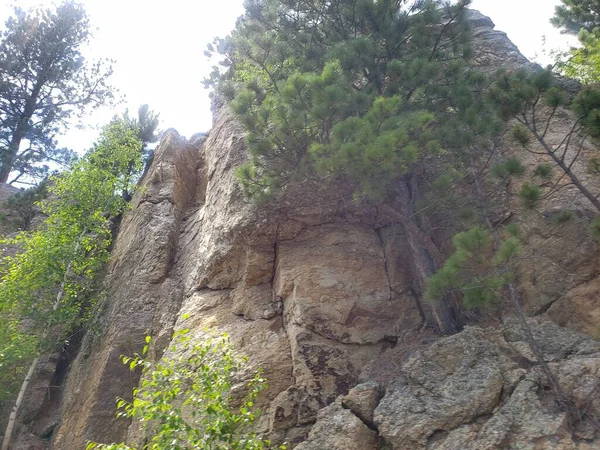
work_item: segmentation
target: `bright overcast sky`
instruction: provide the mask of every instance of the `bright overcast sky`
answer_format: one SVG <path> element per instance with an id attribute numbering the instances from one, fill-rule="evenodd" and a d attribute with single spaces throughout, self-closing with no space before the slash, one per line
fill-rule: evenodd
<path id="1" fill-rule="evenodd" d="M 126 107 L 135 112 L 141 103 L 147 103 L 161 115 L 163 129 L 173 127 L 187 137 L 210 128 L 212 121 L 208 93 L 200 82 L 210 71 L 210 65 L 203 53 L 207 43 L 215 36 L 224 36 L 232 29 L 236 18 L 242 13 L 242 0 L 82 0 L 97 31 L 91 49 L 85 54 L 90 58 L 109 57 L 116 60 L 112 82 L 126 97 L 126 103 L 113 110 L 103 110 L 86 119 L 87 130 L 72 129 L 59 142 L 81 152 L 87 149 L 98 133 L 92 128 L 105 123 L 116 113 L 122 113 Z M 526 57 L 533 58 L 542 51 L 542 36 L 547 36 L 547 49 L 564 46 L 565 38 L 548 23 L 559 0 L 474 0 L 472 7 L 491 17 L 499 30 L 505 31 Z M 24 7 L 54 4 L 53 0 L 17 0 L 17 5 Z M 0 20 L 4 21 L 9 14 L 13 0 L 0 0 Z"/>

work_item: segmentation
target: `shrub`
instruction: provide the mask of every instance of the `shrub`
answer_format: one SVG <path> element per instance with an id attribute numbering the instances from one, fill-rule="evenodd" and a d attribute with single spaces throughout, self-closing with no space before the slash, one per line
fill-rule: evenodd
<path id="1" fill-rule="evenodd" d="M 249 430 L 257 415 L 254 405 L 258 393 L 266 387 L 266 382 L 261 376 L 260 371 L 254 373 L 252 379 L 246 382 L 247 395 L 234 407 L 234 376 L 240 373 L 246 360 L 236 355 L 232 349 L 227 335 L 212 334 L 198 341 L 191 341 L 187 329 L 174 333 L 173 342 L 160 362 L 153 362 L 145 358 L 152 339 L 148 336 L 142 354 L 131 357 L 122 357 L 123 363 L 129 366 L 131 370 L 142 369 L 141 385 L 133 391 L 133 403 L 118 398 L 118 416 L 138 420 L 146 443 L 141 447 L 132 447 L 125 444 L 107 444 L 88 443 L 87 450 L 97 449 L 108 450 L 131 450 L 139 448 L 146 450 L 181 449 L 243 450 L 270 449 L 270 443 Z"/>

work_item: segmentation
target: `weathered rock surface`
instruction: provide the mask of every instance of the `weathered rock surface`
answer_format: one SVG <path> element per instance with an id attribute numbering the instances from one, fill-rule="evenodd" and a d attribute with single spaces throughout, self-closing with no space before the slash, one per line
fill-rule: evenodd
<path id="1" fill-rule="evenodd" d="M 600 342 L 558 326 L 547 320 L 531 319 L 529 323 L 545 356 L 566 394 L 572 399 L 583 418 L 573 435 L 569 430 L 567 416 L 557 408 L 545 378 L 523 339 L 521 328 L 516 322 L 508 321 L 501 329 L 469 327 L 462 333 L 442 339 L 425 349 L 416 352 L 403 362 L 396 380 L 387 389 L 383 399 L 363 402 L 360 410 L 344 406 L 360 392 L 373 392 L 377 385 L 363 384 L 318 413 L 316 422 L 306 442 L 296 448 L 303 449 L 335 449 L 451 450 L 536 449 L 591 449 L 600 447 L 600 435 L 591 422 L 586 422 L 586 416 L 599 414 L 600 398 L 597 391 L 600 387 Z M 374 424 L 370 426 L 360 417 L 374 414 Z M 368 441 L 370 446 L 359 446 Z"/>
<path id="2" fill-rule="evenodd" d="M 324 449 L 333 450 L 355 450 L 374 449 L 378 448 L 378 438 L 376 433 L 368 428 L 361 420 L 350 411 L 342 407 L 341 402 L 337 401 L 318 412 L 317 421 L 311 430 L 308 439 L 304 442 L 296 447 L 297 450 L 320 450 Z"/>
<path id="3" fill-rule="evenodd" d="M 171 130 L 157 149 L 155 159 L 121 225 L 106 280 L 106 299 L 95 329 L 87 335 L 62 388 L 61 415 L 50 431 L 32 431 L 34 438 L 56 450 L 84 449 L 85 441 L 120 442 L 136 434 L 128 421 L 115 418 L 117 396 L 128 397 L 137 381 L 118 357 L 140 351 L 147 333 L 153 334 L 159 351 L 167 345 L 174 328 L 185 326 L 199 340 L 207 327 L 229 333 L 236 350 L 249 356 L 249 371 L 262 367 L 270 385 L 257 401 L 263 412 L 257 428 L 275 442 L 286 442 L 303 450 L 324 449 L 466 449 L 523 448 L 586 449 L 600 446 L 597 434 L 584 425 L 573 435 L 568 434 L 564 415 L 555 409 L 542 376 L 517 326 L 509 322 L 499 329 L 471 327 L 456 335 L 440 340 L 422 327 L 427 308 L 418 302 L 412 274 L 414 270 L 404 229 L 372 205 L 353 201 L 351 188 L 341 185 L 331 190 L 309 180 L 287 188 L 278 200 L 262 206 L 246 202 L 234 177 L 234 168 L 246 159 L 242 131 L 225 108 L 219 111 L 209 137 L 184 140 Z M 549 199 L 523 234 L 537 263 L 518 275 L 527 313 L 548 315 L 562 325 L 590 333 L 596 328 L 600 308 L 596 244 L 584 233 L 591 209 L 579 196 L 565 188 L 570 197 Z M 548 359 L 566 391 L 583 410 L 598 411 L 600 355 L 596 341 L 537 318 L 531 322 Z M 502 32 L 494 31 L 490 19 L 474 13 L 477 62 L 489 68 L 529 64 Z M 506 223 L 523 213 L 513 195 L 518 185 L 506 186 L 494 217 Z M 566 209 L 574 212 L 574 221 L 558 230 L 552 217 Z M 517 147 L 507 140 L 503 150 L 509 154 Z M 35 421 L 52 422 L 38 410 Z M 562 127 L 569 126 L 569 117 L 563 117 Z"/>
<path id="4" fill-rule="evenodd" d="M 195 173 L 197 162 L 197 144 L 186 142 L 173 131 L 168 131 L 153 165 L 144 178 L 140 192 L 135 198 L 133 211 L 123 219 L 108 270 L 107 299 L 97 329 L 88 334 L 70 372 L 63 399 L 63 410 L 74 412 L 64 416 L 53 437 L 53 447 L 59 449 L 83 449 L 87 440 L 102 442 L 108 437 L 124 435 L 128 426 L 128 422 L 115 420 L 115 399 L 119 397 L 128 398 L 131 394 L 131 387 L 136 382 L 135 377 L 121 362 L 119 356 L 132 354 L 140 349 L 139 345 L 148 333 L 155 335 L 158 342 L 165 345 L 170 337 L 170 330 L 176 319 L 181 301 L 181 289 L 178 280 L 172 276 L 173 265 L 185 211 L 195 203 Z"/>

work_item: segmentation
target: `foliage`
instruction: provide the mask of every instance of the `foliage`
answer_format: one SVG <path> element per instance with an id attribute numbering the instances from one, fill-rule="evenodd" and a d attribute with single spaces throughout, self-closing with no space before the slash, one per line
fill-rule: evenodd
<path id="1" fill-rule="evenodd" d="M 562 210 L 564 211 L 561 211 L 552 218 L 554 223 L 557 225 L 562 225 L 570 221 L 573 217 L 573 213 L 570 211 Z"/>
<path id="2" fill-rule="evenodd" d="M 148 149 L 148 145 L 157 142 L 162 132 L 162 131 L 158 129 L 160 122 L 159 114 L 149 109 L 149 104 L 144 104 L 139 107 L 137 114 L 137 117 L 130 117 L 128 109 L 124 114 L 122 119 L 131 129 L 136 130 L 138 139 L 142 142 L 144 162 L 144 166 L 148 166 L 152 156 L 152 152 Z"/>
<path id="3" fill-rule="evenodd" d="M 472 51 L 467 7 L 470 2 L 373 0 L 251 0 L 246 3 L 246 11 L 229 37 L 216 40 L 207 51 L 208 56 L 222 58 L 222 67 L 216 69 L 206 84 L 214 88 L 213 95 L 217 103 L 229 102 L 245 129 L 249 161 L 236 171 L 246 195 L 256 200 L 265 200 L 277 194 L 289 184 L 310 179 L 320 184 L 342 182 L 353 189 L 354 197 L 378 204 L 394 220 L 402 223 L 414 244 L 411 253 L 417 272 L 416 286 L 420 294 L 424 294 L 426 277 L 434 273 L 443 261 L 441 251 L 432 238 L 431 216 L 453 219 L 457 212 L 471 215 L 472 209 L 463 205 L 456 190 L 446 189 L 443 196 L 435 196 L 430 179 L 455 180 L 465 176 L 464 167 L 472 148 L 486 141 L 490 133 L 500 131 L 501 123 L 486 107 L 482 93 L 487 83 L 486 76 L 468 66 Z M 453 298 L 444 298 L 433 313 L 436 329 L 450 333 L 460 329 L 458 307 Z"/>
<path id="4" fill-rule="evenodd" d="M 521 145 L 522 149 L 538 158 L 544 156 L 562 171 L 562 175 L 544 196 L 549 196 L 568 183 L 574 185 L 590 202 L 595 207 L 600 210 L 600 201 L 588 188 L 572 169 L 581 156 L 585 144 L 589 136 L 600 136 L 600 88 L 594 85 L 586 86 L 573 98 L 560 88 L 551 72 L 542 70 L 534 71 L 520 69 L 511 72 L 500 71 L 486 93 L 489 104 L 508 126 L 515 119 L 518 123 L 512 130 L 513 138 Z M 548 142 L 548 133 L 553 127 L 557 113 L 560 108 L 569 108 L 577 116 L 574 124 L 565 134 L 556 146 Z M 540 187 L 528 183 L 523 185 L 520 195 L 528 207 L 532 207 L 541 197 Z M 552 167 L 547 163 L 543 163 L 535 169 L 534 174 L 544 178 L 550 178 Z M 565 178 L 566 183 L 559 184 Z"/>
<path id="5" fill-rule="evenodd" d="M 555 26 L 561 28 L 566 33 L 577 35 L 580 43 L 579 47 L 573 48 L 568 52 L 558 55 L 557 67 L 566 76 L 578 79 L 585 83 L 600 82 L 600 5 L 597 0 L 563 0 L 561 5 L 556 7 L 555 15 L 551 21 Z"/>
<path id="6" fill-rule="evenodd" d="M 144 104 L 139 107 L 137 117 L 131 117 L 128 110 L 120 117 L 115 115 L 112 120 L 113 123 L 120 123 L 127 128 L 133 131 L 142 145 L 143 164 L 139 166 L 130 165 L 125 175 L 131 185 L 135 184 L 139 179 L 143 171 L 147 170 L 153 158 L 153 150 L 149 149 L 148 145 L 156 142 L 162 132 L 158 128 L 160 121 L 159 114 L 149 109 L 148 104 Z M 125 189 L 122 193 L 122 197 L 127 201 L 131 200 L 132 196 L 132 192 Z"/>
<path id="7" fill-rule="evenodd" d="M 537 176 L 543 179 L 550 179 L 552 176 L 553 167 L 551 164 L 547 163 L 544 163 L 537 165 L 533 173 Z"/>
<path id="8" fill-rule="evenodd" d="M 571 106 L 573 111 L 577 116 L 582 125 L 582 129 L 588 134 L 594 137 L 600 137 L 600 87 L 596 85 L 588 85 L 583 87 L 576 97 L 572 101 Z"/>
<path id="9" fill-rule="evenodd" d="M 46 218 L 42 226 L 35 230 L 22 232 L 13 238 L 4 240 L 3 244 L 17 249 L 16 256 L 5 256 L 0 267 L 2 279 L 0 286 L 0 315 L 3 325 L 0 343 L 0 380 L 10 379 L 12 385 L 22 373 L 23 367 L 42 350 L 53 349 L 64 340 L 67 334 L 88 318 L 86 312 L 90 309 L 97 278 L 108 258 L 108 248 L 111 240 L 110 219 L 122 213 L 126 206 L 125 201 L 116 193 L 125 188 L 132 189 L 124 175 L 132 160 L 137 167 L 141 164 L 141 144 L 133 132 L 119 124 L 112 124 L 104 130 L 100 139 L 93 149 L 69 170 L 57 176 L 52 177 L 48 187 L 49 197 L 38 205 Z"/>
<path id="10" fill-rule="evenodd" d="M 600 217 L 595 217 L 591 222 L 589 226 L 589 230 L 591 235 L 597 240 L 600 241 Z"/>
<path id="11" fill-rule="evenodd" d="M 392 1 L 344 0 L 334 2 L 301 0 L 297 2 L 268 0 L 247 2 L 247 11 L 230 37 L 216 42 L 216 47 L 224 56 L 227 67 L 225 74 L 216 73 L 210 83 L 221 98 L 232 97 L 234 110 L 246 128 L 251 161 L 237 172 L 247 194 L 256 197 L 271 196 L 288 182 L 318 173 L 322 176 L 345 176 L 357 184 L 358 195 L 379 198 L 425 155 L 439 155 L 444 144 L 453 145 L 465 137 L 455 125 L 460 114 L 464 114 L 473 100 L 473 91 L 480 87 L 482 77 L 466 68 L 470 53 L 469 36 L 463 16 L 467 0 L 451 6 L 434 0 L 409 3 Z"/>
<path id="12" fill-rule="evenodd" d="M 560 58 L 557 64 L 558 68 L 565 76 L 577 79 L 584 83 L 596 83 L 600 82 L 600 37 L 597 33 L 591 33 L 583 29 L 579 33 L 578 39 L 581 45 L 572 49 Z"/>
<path id="13" fill-rule="evenodd" d="M 234 377 L 240 373 L 246 360 L 236 355 L 232 349 L 227 335 L 210 334 L 208 338 L 199 341 L 190 339 L 188 329 L 174 333 L 172 344 L 161 361 L 153 362 L 146 357 L 151 341 L 150 335 L 146 339 L 146 345 L 141 353 L 132 357 L 122 357 L 124 363 L 133 371 L 142 368 L 141 385 L 133 391 L 133 403 L 118 399 L 119 415 L 139 421 L 146 441 L 142 448 L 147 450 L 184 449 L 190 448 L 222 450 L 261 449 L 269 448 L 269 443 L 258 437 L 249 430 L 256 417 L 254 402 L 259 392 L 267 386 L 259 371 L 246 384 L 247 395 L 239 401 L 239 406 L 234 406 Z M 107 444 L 88 443 L 87 449 L 122 450 L 138 448 L 120 444 Z"/>
<path id="14" fill-rule="evenodd" d="M 41 179 L 49 173 L 49 163 L 67 166 L 74 155 L 70 150 L 56 148 L 55 136 L 60 132 L 76 117 L 80 117 L 87 111 L 113 100 L 113 89 L 106 83 L 113 70 L 106 61 L 87 62 L 80 50 L 90 41 L 90 23 L 82 5 L 69 0 L 54 8 L 25 11 L 20 8 L 15 8 L 13 15 L 9 17 L 0 38 L 0 182 L 6 182 L 11 171 L 18 174 L 12 181 L 25 176 Z"/>
<path id="15" fill-rule="evenodd" d="M 136 130 L 138 139 L 143 143 L 144 147 L 151 143 L 155 143 L 158 139 L 160 132 L 158 130 L 158 126 L 160 122 L 159 114 L 149 109 L 149 104 L 144 104 L 139 107 L 137 114 L 137 118 L 130 116 L 128 110 L 124 113 L 123 118 L 126 124 L 128 124 L 132 129 Z"/>
<path id="16" fill-rule="evenodd" d="M 460 292 L 466 307 L 471 308 L 488 305 L 496 301 L 502 287 L 513 281 L 514 275 L 512 271 L 506 270 L 506 266 L 517 256 L 520 249 L 519 232 L 517 227 L 513 226 L 507 229 L 508 234 L 499 247 L 495 247 L 491 232 L 477 226 L 466 231 L 458 234 L 453 238 L 455 252 L 447 259 L 442 268 L 429 278 L 426 298 L 432 301 L 438 301 L 446 292 Z"/>
<path id="17" fill-rule="evenodd" d="M 524 207 L 528 209 L 534 209 L 538 204 L 541 199 L 541 191 L 540 187 L 527 181 L 521 185 L 518 195 Z"/>
<path id="18" fill-rule="evenodd" d="M 508 158 L 504 163 L 496 165 L 492 168 L 492 173 L 496 176 L 500 178 L 505 178 L 511 176 L 517 176 L 525 174 L 525 168 L 522 164 L 520 160 L 516 158 Z"/>
<path id="19" fill-rule="evenodd" d="M 13 320 L 9 320 L 4 323 L 0 330 L 0 408 L 4 408 L 5 402 L 14 397 L 26 373 L 32 354 L 35 354 L 38 348 L 38 343 L 36 338 L 29 334 L 23 333 L 19 323 Z"/>
<path id="20" fill-rule="evenodd" d="M 563 28 L 564 32 L 577 35 L 582 28 L 590 32 L 599 27 L 600 27 L 600 2 L 597 0 L 561 0 L 562 4 L 555 7 L 555 15 L 550 22 L 557 27 Z"/>

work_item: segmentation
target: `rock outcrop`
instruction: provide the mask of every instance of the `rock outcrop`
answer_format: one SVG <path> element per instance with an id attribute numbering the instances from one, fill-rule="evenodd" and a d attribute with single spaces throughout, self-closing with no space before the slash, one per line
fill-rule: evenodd
<path id="1" fill-rule="evenodd" d="M 352 392 L 320 411 L 307 441 L 296 448 L 304 450 L 335 449 L 453 450 L 536 449 L 591 449 L 600 447 L 600 438 L 596 433 L 596 425 L 585 416 L 573 435 L 570 431 L 566 414 L 558 410 L 544 376 L 529 350 L 520 327 L 516 322 L 509 322 L 499 329 L 469 327 L 459 334 L 442 339 L 426 348 L 415 352 L 402 363 L 395 381 L 388 386 L 382 399 L 377 403 L 369 401 L 378 398 L 377 391 L 357 409 L 350 406 L 357 394 Z M 600 343 L 585 336 L 559 327 L 546 319 L 530 319 L 530 324 L 547 360 L 567 395 L 571 397 L 580 413 L 598 416 L 600 412 Z M 369 388 L 362 385 L 355 388 L 368 393 Z M 374 417 L 373 421 L 365 419 L 366 411 Z M 371 446 L 360 446 L 369 441 Z"/>
<path id="2" fill-rule="evenodd" d="M 167 132 L 121 226 L 106 277 L 106 297 L 95 327 L 86 336 L 65 380 L 61 379 L 60 420 L 49 421 L 43 408 L 25 408 L 19 430 L 23 449 L 45 448 L 68 450 L 85 448 L 85 441 L 121 442 L 133 434 L 126 419 L 115 419 L 116 397 L 128 398 L 137 381 L 118 356 L 140 351 L 147 333 L 153 334 L 158 353 L 167 345 L 173 330 L 184 326 L 199 340 L 207 327 L 229 333 L 236 350 L 249 357 L 249 369 L 262 368 L 270 386 L 257 401 L 263 412 L 256 427 L 275 442 L 285 442 L 301 450 L 334 449 L 465 449 L 524 448 L 582 449 L 600 447 L 598 433 L 584 420 L 574 434 L 568 432 L 565 415 L 554 406 L 541 373 L 516 324 L 484 316 L 480 327 L 472 326 L 459 334 L 441 339 L 422 325 L 426 312 L 414 292 L 406 231 L 374 206 L 353 201 L 351 188 L 326 189 L 310 180 L 288 187 L 274 203 L 256 205 L 245 200 L 234 176 L 234 168 L 246 159 L 242 131 L 225 107 L 217 113 L 210 135 L 186 141 L 173 131 Z M 519 275 L 526 308 L 531 315 L 545 315 L 578 331 L 592 333 L 600 313 L 597 246 L 583 231 L 591 212 L 583 200 L 569 190 L 569 199 L 548 200 L 523 234 L 539 262 Z M 535 318 L 530 321 L 547 359 L 564 388 L 582 410 L 599 413 L 600 347 L 590 338 L 555 325 L 547 319 Z M 529 65 L 513 44 L 486 17 L 473 13 L 478 63 L 490 67 Z M 504 185 L 495 215 L 501 223 L 523 214 L 514 198 L 514 187 Z M 561 230 L 553 227 L 552 215 L 565 209 L 573 212 L 573 224 Z M 515 146 L 507 140 L 504 151 L 510 153 Z M 38 423 L 48 423 L 41 436 Z"/>

